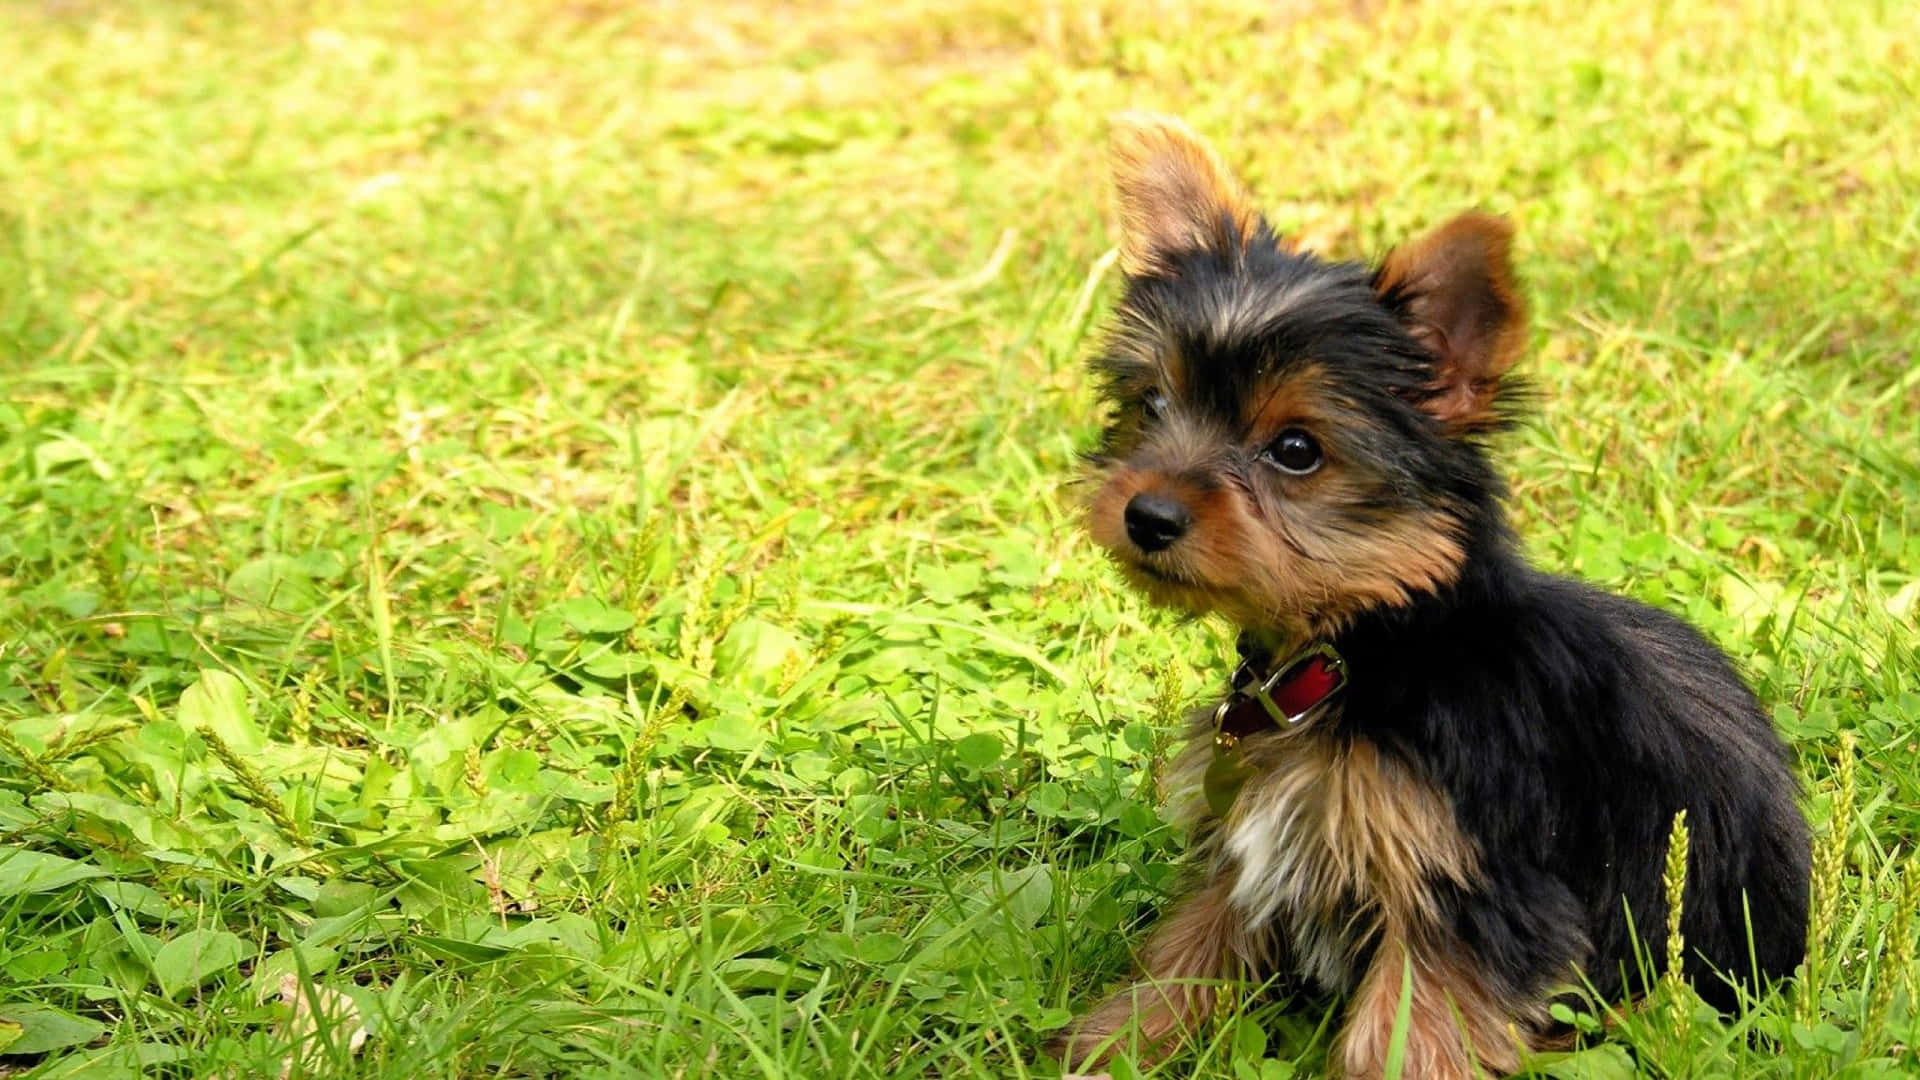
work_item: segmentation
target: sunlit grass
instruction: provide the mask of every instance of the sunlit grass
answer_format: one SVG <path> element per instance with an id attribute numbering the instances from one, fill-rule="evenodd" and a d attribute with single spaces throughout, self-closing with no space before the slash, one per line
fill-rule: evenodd
<path id="1" fill-rule="evenodd" d="M 1180 847 L 1151 790 L 1181 709 L 1219 686 L 1231 646 L 1221 628 L 1172 625 L 1128 595 L 1076 532 L 1069 481 L 1096 419 L 1079 367 L 1111 290 L 1102 131 L 1116 108 L 1176 111 L 1213 138 L 1285 230 L 1357 257 L 1472 204 L 1514 215 L 1535 307 L 1536 420 L 1507 444 L 1519 520 L 1539 561 L 1688 615 L 1734 653 L 1801 754 L 1811 817 L 1826 830 L 1844 734 L 1860 761 L 1829 867 L 1816 980 L 1732 1022 L 1666 1007 L 1628 1015 L 1552 1075 L 1889 1076 L 1912 1064 L 1912 847 L 1920 833 L 1920 653 L 1920 329 L 1920 7 L 1893 3 L 1201 5 L 840 4 L 116 5 L 12 3 L 0 51 L 0 471 L 0 846 L 0 921 L 0 1074 L 807 1077 L 1051 1075 L 1044 1037 L 1129 963 L 1127 949 L 1177 878 Z M 1160 1075 L 1311 1076 L 1326 1045 L 1325 1005 L 1250 993 Z"/>

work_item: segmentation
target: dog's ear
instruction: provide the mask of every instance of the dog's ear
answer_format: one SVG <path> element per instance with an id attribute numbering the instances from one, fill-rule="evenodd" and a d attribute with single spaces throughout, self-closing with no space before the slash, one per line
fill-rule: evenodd
<path id="1" fill-rule="evenodd" d="M 1176 118 L 1146 113 L 1124 113 L 1112 120 L 1111 152 L 1121 219 L 1120 259 L 1123 271 L 1131 277 L 1168 272 L 1172 257 L 1184 252 L 1211 251 L 1226 254 L 1247 241 L 1261 225 L 1261 215 L 1209 145 Z"/>
<path id="2" fill-rule="evenodd" d="M 1502 380 L 1524 348 L 1527 336 L 1526 307 L 1515 282 L 1510 257 L 1513 228 L 1504 218 L 1468 211 L 1425 236 L 1390 253 L 1375 274 L 1375 287 L 1385 303 L 1435 356 L 1435 376 L 1421 407 L 1456 431 L 1469 432 L 1498 427 L 1503 420 L 1496 406 Z"/>

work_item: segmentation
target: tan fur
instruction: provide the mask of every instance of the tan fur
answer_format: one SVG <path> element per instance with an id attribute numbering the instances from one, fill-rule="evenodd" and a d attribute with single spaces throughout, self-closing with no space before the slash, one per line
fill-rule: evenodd
<path id="1" fill-rule="evenodd" d="M 1302 728 L 1245 739 L 1242 750 L 1256 775 L 1241 792 L 1212 849 L 1217 874 L 1230 870 L 1237 882 L 1232 899 L 1242 915 L 1259 924 L 1276 918 L 1290 930 L 1290 945 L 1301 970 L 1332 988 L 1351 989 L 1361 974 L 1353 969 L 1354 956 L 1375 933 L 1391 927 L 1418 929 L 1439 925 L 1432 888 L 1440 880 L 1469 886 L 1478 877 L 1479 855 L 1459 829 L 1446 796 L 1361 740 L 1337 740 L 1314 729 L 1324 718 Z"/>
<path id="2" fill-rule="evenodd" d="M 1258 534 L 1235 500 L 1220 492 L 1196 493 L 1156 471 L 1121 469 L 1108 476 L 1088 504 L 1087 528 L 1094 541 L 1114 554 L 1132 584 L 1159 602 L 1200 611 L 1222 611 L 1235 618 L 1257 614 L 1240 589 L 1240 557 Z M 1187 538 L 1173 549 L 1154 556 L 1142 556 L 1128 537 L 1124 520 L 1125 506 L 1135 495 L 1145 491 L 1179 494 L 1195 514 L 1196 526 Z"/>
<path id="3" fill-rule="evenodd" d="M 1185 981 L 1229 978 L 1244 964 L 1256 978 L 1272 973 L 1283 954 L 1290 969 L 1352 994 L 1335 1058 L 1346 1080 L 1377 1080 L 1382 1076 L 1399 1004 L 1403 965 L 1412 960 L 1410 1020 L 1403 1077 L 1462 1080 L 1515 1070 L 1523 1052 L 1543 1045 L 1535 1036 L 1547 1020 L 1539 1003 L 1504 1001 L 1475 971 L 1470 953 L 1454 941 L 1434 895 L 1434 883 L 1448 880 L 1470 888 L 1479 874 L 1479 853 L 1458 828 L 1445 795 L 1366 743 L 1332 737 L 1322 716 L 1303 728 L 1261 734 L 1240 744 L 1255 772 L 1225 820 L 1211 820 L 1197 782 L 1211 754 L 1210 725 L 1197 722 L 1201 735 L 1175 768 L 1173 796 L 1203 837 L 1199 853 L 1210 866 L 1208 885 L 1170 914 L 1147 947 L 1142 983 L 1114 996 L 1076 1023 L 1063 1045 L 1072 1048 L 1069 1064 L 1107 1059 L 1097 1046 L 1134 1025 L 1148 1061 L 1161 1055 L 1211 1012 L 1217 989 Z M 1274 926 L 1278 941 L 1250 937 L 1249 926 Z M 1357 957 L 1369 940 L 1376 943 L 1366 970 L 1356 969 Z"/>
<path id="4" fill-rule="evenodd" d="M 1455 520 L 1437 512 L 1408 513 L 1395 520 L 1373 523 L 1359 533 L 1340 527 L 1331 512 L 1356 494 L 1344 490 L 1337 474 L 1299 478 L 1300 495 L 1263 513 L 1251 493 L 1231 487 L 1213 488 L 1197 495 L 1160 472 L 1120 466 L 1103 476 L 1088 505 L 1087 527 L 1093 540 L 1111 552 L 1132 583 L 1160 603 L 1195 611 L 1221 613 L 1240 625 L 1299 627 L 1315 632 L 1330 632 L 1363 609 L 1404 605 L 1415 595 L 1434 591 L 1456 580 L 1464 557 Z M 1146 490 L 1183 497 L 1196 518 L 1191 533 L 1172 549 L 1146 556 L 1127 537 L 1123 515 L 1128 500 Z"/>
<path id="5" fill-rule="evenodd" d="M 1279 573 L 1260 580 L 1265 592 L 1261 604 L 1270 611 L 1304 610 L 1314 613 L 1317 631 L 1330 634 L 1362 610 L 1405 606 L 1414 596 L 1434 592 L 1457 579 L 1466 554 L 1458 539 L 1459 523 L 1452 517 L 1437 511 L 1410 512 L 1355 532 L 1337 526 L 1332 515 L 1309 499 L 1292 501 L 1276 535 L 1267 534 L 1278 561 L 1264 565 L 1281 567 L 1290 580 L 1281 580 Z M 1321 495 L 1327 504 L 1335 504 L 1339 496 L 1330 492 Z M 1321 481 L 1326 488 L 1338 484 L 1337 478 L 1329 475 Z"/>
<path id="6" fill-rule="evenodd" d="M 1424 406 L 1432 415 L 1461 429 L 1473 429 L 1494 422 L 1492 407 L 1501 380 L 1525 348 L 1527 333 L 1526 307 L 1515 282 L 1510 255 L 1514 227 L 1503 218 L 1471 211 L 1457 217 L 1426 236 L 1389 254 L 1378 277 L 1382 290 L 1397 288 L 1412 292 L 1412 330 L 1441 358 L 1435 395 Z"/>
<path id="7" fill-rule="evenodd" d="M 1329 737 L 1310 739 L 1316 751 L 1298 755 L 1305 763 L 1292 765 L 1291 772 L 1318 772 L 1322 789 L 1316 798 L 1332 885 L 1373 896 L 1395 919 L 1424 924 L 1434 918 L 1429 882 L 1436 877 L 1463 884 L 1476 878 L 1478 858 L 1471 843 L 1459 830 L 1447 799 L 1437 789 L 1384 759 L 1371 743 L 1359 739 L 1340 745 Z M 1258 768 L 1265 755 L 1256 741 L 1247 756 Z M 1289 769 L 1277 761 L 1273 772 L 1285 774 Z"/>
<path id="8" fill-rule="evenodd" d="M 1379 1080 L 1383 1075 L 1410 964 L 1409 1013 L 1402 1076 L 1424 1080 L 1469 1080 L 1488 1075 L 1503 1075 L 1518 1069 L 1521 1055 L 1532 1043 L 1512 1014 L 1458 956 L 1439 949 L 1410 949 L 1404 938 L 1390 932 L 1379 948 L 1366 978 L 1349 1003 L 1346 1024 L 1340 1039 L 1339 1056 L 1346 1080 Z"/>
<path id="9" fill-rule="evenodd" d="M 1155 1060 L 1171 1049 L 1181 1034 L 1194 1030 L 1211 1013 L 1217 1001 L 1219 981 L 1242 976 L 1246 969 L 1271 964 L 1264 943 L 1249 933 L 1227 902 L 1232 880 L 1219 877 L 1184 901 L 1162 920 L 1145 949 L 1138 982 L 1112 996 L 1076 1021 L 1055 1047 L 1069 1068 L 1102 1063 L 1120 1048 L 1135 1049 L 1142 1060 Z"/>
<path id="10" fill-rule="evenodd" d="M 1317 365 L 1293 370 L 1285 379 L 1268 379 L 1266 386 L 1243 419 L 1248 426 L 1247 442 L 1255 445 L 1269 442 L 1289 427 L 1323 428 L 1339 421 L 1325 407 L 1326 387 L 1325 376 Z"/>
<path id="11" fill-rule="evenodd" d="M 1123 271 L 1132 277 L 1165 271 L 1165 256 L 1179 251 L 1216 250 L 1253 232 L 1261 218 L 1256 207 L 1209 146 L 1178 119 L 1146 113 L 1124 113 L 1113 119 L 1111 150 L 1121 219 L 1120 261 Z"/>

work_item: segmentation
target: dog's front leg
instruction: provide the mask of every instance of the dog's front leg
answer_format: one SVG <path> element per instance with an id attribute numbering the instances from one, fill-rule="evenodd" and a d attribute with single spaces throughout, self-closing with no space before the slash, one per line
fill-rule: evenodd
<path id="1" fill-rule="evenodd" d="M 1196 893 L 1179 904 L 1155 929 L 1145 949 L 1138 980 L 1077 1019 L 1054 1047 L 1069 1067 L 1098 1065 L 1119 1049 L 1132 1049 L 1143 1061 L 1161 1057 L 1213 1012 L 1222 980 L 1243 977 L 1247 963 L 1260 957 L 1265 950 L 1255 947 L 1261 936 L 1251 932 L 1228 902 L 1233 883 L 1231 874 L 1217 874 Z"/>
<path id="2" fill-rule="evenodd" d="M 1517 1070 L 1530 1028 L 1520 1017 L 1528 1010 L 1502 1002 L 1474 967 L 1465 951 L 1443 944 L 1409 944 L 1405 936 L 1389 928 L 1350 1004 L 1338 1051 L 1346 1080 L 1379 1080 L 1383 1076 L 1403 997 L 1407 999 L 1408 1017 L 1401 1076 L 1426 1080 L 1474 1080 L 1487 1076 L 1502 1076 Z"/>

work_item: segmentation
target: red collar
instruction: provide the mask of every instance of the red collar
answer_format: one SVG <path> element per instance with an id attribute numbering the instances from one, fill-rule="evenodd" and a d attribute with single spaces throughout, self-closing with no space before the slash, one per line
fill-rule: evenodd
<path id="1" fill-rule="evenodd" d="M 1215 710 L 1216 746 L 1229 749 L 1241 739 L 1260 732 L 1295 725 L 1347 685 L 1345 661 L 1329 643 L 1313 644 L 1269 672 L 1245 635 L 1240 644 L 1242 660 L 1233 677 L 1233 694 Z"/>

